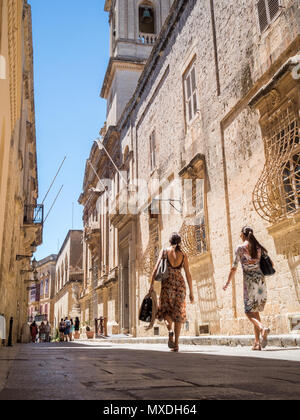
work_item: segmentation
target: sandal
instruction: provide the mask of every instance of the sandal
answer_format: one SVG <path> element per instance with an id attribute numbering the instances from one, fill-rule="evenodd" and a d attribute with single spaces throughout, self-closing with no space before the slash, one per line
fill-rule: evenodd
<path id="1" fill-rule="evenodd" d="M 172 331 L 170 331 L 169 334 L 168 346 L 170 349 L 174 349 L 175 345 L 174 340 L 173 342 L 174 332 Z"/>
<path id="2" fill-rule="evenodd" d="M 175 346 L 174 344 L 174 348 L 171 349 L 171 351 L 175 353 L 178 352 L 179 352 L 179 346 Z"/>
<path id="3" fill-rule="evenodd" d="M 268 328 L 263 328 L 262 333 L 261 347 L 264 348 L 267 346 L 268 342 L 268 336 L 270 333 L 270 329 Z"/>
<path id="4" fill-rule="evenodd" d="M 254 346 L 252 347 L 252 351 L 261 351 L 262 349 L 260 344 L 258 343 L 254 344 Z"/>

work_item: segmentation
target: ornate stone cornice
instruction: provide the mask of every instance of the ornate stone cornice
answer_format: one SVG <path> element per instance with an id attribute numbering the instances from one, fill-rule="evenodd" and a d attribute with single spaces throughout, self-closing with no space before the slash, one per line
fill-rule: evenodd
<path id="1" fill-rule="evenodd" d="M 145 64 L 145 60 L 141 60 L 135 59 L 128 57 L 124 57 L 120 58 L 110 58 L 107 70 L 105 76 L 100 96 L 105 99 L 108 97 L 110 88 L 114 78 L 115 73 L 117 69 L 123 71 L 129 70 L 132 71 L 143 71 Z"/>

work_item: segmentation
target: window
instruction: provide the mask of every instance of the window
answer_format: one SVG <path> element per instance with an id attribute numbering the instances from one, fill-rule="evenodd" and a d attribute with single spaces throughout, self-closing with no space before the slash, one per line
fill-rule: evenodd
<path id="1" fill-rule="evenodd" d="M 44 294 L 44 284 L 43 279 L 40 284 L 40 295 L 43 296 Z"/>
<path id="2" fill-rule="evenodd" d="M 298 153 L 293 155 L 283 166 L 282 180 L 284 200 L 285 209 L 286 215 L 297 210 L 300 209 L 300 150 Z M 299 136 L 298 141 L 299 143 Z"/>
<path id="3" fill-rule="evenodd" d="M 261 32 L 263 32 L 268 26 L 276 16 L 278 14 L 280 7 L 280 0 L 259 0 L 257 4 L 258 15 L 260 27 Z"/>
<path id="4" fill-rule="evenodd" d="M 30 289 L 30 302 L 35 302 L 36 300 L 36 286 L 32 286 Z"/>
<path id="5" fill-rule="evenodd" d="M 183 196 L 184 222 L 180 230 L 180 234 L 182 238 L 182 242 L 183 248 L 189 256 L 198 256 L 206 253 L 209 251 L 207 218 L 206 207 L 206 182 L 205 159 L 204 155 L 198 154 L 190 163 L 179 172 L 179 176 L 183 178 Z"/>
<path id="6" fill-rule="evenodd" d="M 288 100 L 278 109 L 274 108 L 274 112 L 271 112 L 268 119 L 265 118 L 265 125 L 262 125 L 265 148 L 266 161 L 264 170 L 255 188 L 253 195 L 253 201 L 256 211 L 266 220 L 274 224 L 287 217 L 292 215 L 300 209 L 300 134 L 299 130 L 298 107 L 292 100 Z M 268 101 L 268 95 L 265 100 Z"/>
<path id="7" fill-rule="evenodd" d="M 196 74 L 196 70 L 195 61 L 194 61 L 184 76 L 184 88 L 186 120 L 188 124 L 193 120 L 198 110 L 198 96 L 197 91 Z"/>
<path id="8" fill-rule="evenodd" d="M 46 279 L 45 282 L 45 296 L 48 296 L 49 292 L 49 279 Z"/>
<path id="9" fill-rule="evenodd" d="M 266 140 L 267 152 L 271 162 L 277 162 L 279 165 L 277 177 L 273 173 L 273 197 L 277 196 L 277 200 L 278 216 L 287 215 L 300 208 L 300 153 L 299 130 L 298 122 L 292 106 L 289 106 L 273 119 L 272 124 L 266 132 Z M 276 177 L 278 181 L 274 183 Z"/>
<path id="10" fill-rule="evenodd" d="M 193 240 L 188 242 L 193 244 L 193 254 L 201 254 L 207 252 L 207 248 L 206 231 L 204 198 L 205 190 L 205 183 L 204 179 L 190 179 L 185 184 L 186 201 L 185 202 L 186 208 L 186 212 L 187 220 L 189 219 L 193 220 L 193 221 L 188 228 L 188 236 Z"/>
<path id="11" fill-rule="evenodd" d="M 153 131 L 150 136 L 150 163 L 151 173 L 156 167 L 156 144 L 155 131 Z"/>

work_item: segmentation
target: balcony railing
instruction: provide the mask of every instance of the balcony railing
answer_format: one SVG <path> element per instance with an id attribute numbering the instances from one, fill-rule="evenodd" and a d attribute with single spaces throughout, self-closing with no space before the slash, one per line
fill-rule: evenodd
<path id="1" fill-rule="evenodd" d="M 43 225 L 44 219 L 44 206 L 42 205 L 25 205 L 24 208 L 24 224 L 27 225 L 38 224 Z"/>
<path id="2" fill-rule="evenodd" d="M 155 34 L 149 34 L 140 32 L 139 34 L 138 41 L 143 44 L 148 45 L 154 45 L 156 43 L 157 39 L 157 35 Z"/>

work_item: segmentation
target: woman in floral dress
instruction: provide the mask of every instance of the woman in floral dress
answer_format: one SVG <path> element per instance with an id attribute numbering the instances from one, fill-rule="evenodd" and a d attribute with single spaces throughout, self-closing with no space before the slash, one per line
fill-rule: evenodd
<path id="1" fill-rule="evenodd" d="M 253 229 L 249 227 L 244 227 L 242 230 L 241 237 L 243 244 L 237 248 L 235 255 L 235 260 L 227 282 L 223 288 L 224 292 L 228 287 L 236 272 L 239 263 L 240 261 L 243 269 L 244 289 L 244 300 L 245 312 L 250 322 L 254 325 L 255 337 L 255 343 L 252 350 L 259 350 L 267 345 L 267 337 L 270 332 L 269 328 L 265 328 L 261 322 L 260 316 L 260 312 L 263 312 L 267 299 L 267 290 L 265 278 L 260 268 L 260 260 L 262 252 L 267 253 L 266 249 L 257 241 L 253 233 Z M 262 341 L 260 341 L 260 335 L 262 335 Z"/>
<path id="2" fill-rule="evenodd" d="M 192 304 L 194 301 L 194 297 L 192 287 L 192 280 L 187 257 L 180 248 L 181 238 L 177 233 L 173 233 L 170 239 L 170 247 L 161 251 L 159 258 L 153 272 L 149 293 L 152 293 L 156 274 L 161 258 L 166 257 L 169 271 L 169 277 L 162 282 L 159 306 L 157 317 L 160 321 L 165 320 L 169 333 L 169 338 L 168 345 L 171 351 L 178 352 L 179 348 L 179 339 L 182 325 L 186 320 L 186 287 L 184 279 L 181 273 L 182 268 L 184 268 L 190 292 L 190 300 Z M 174 342 L 173 322 L 175 325 L 175 340 Z"/>

